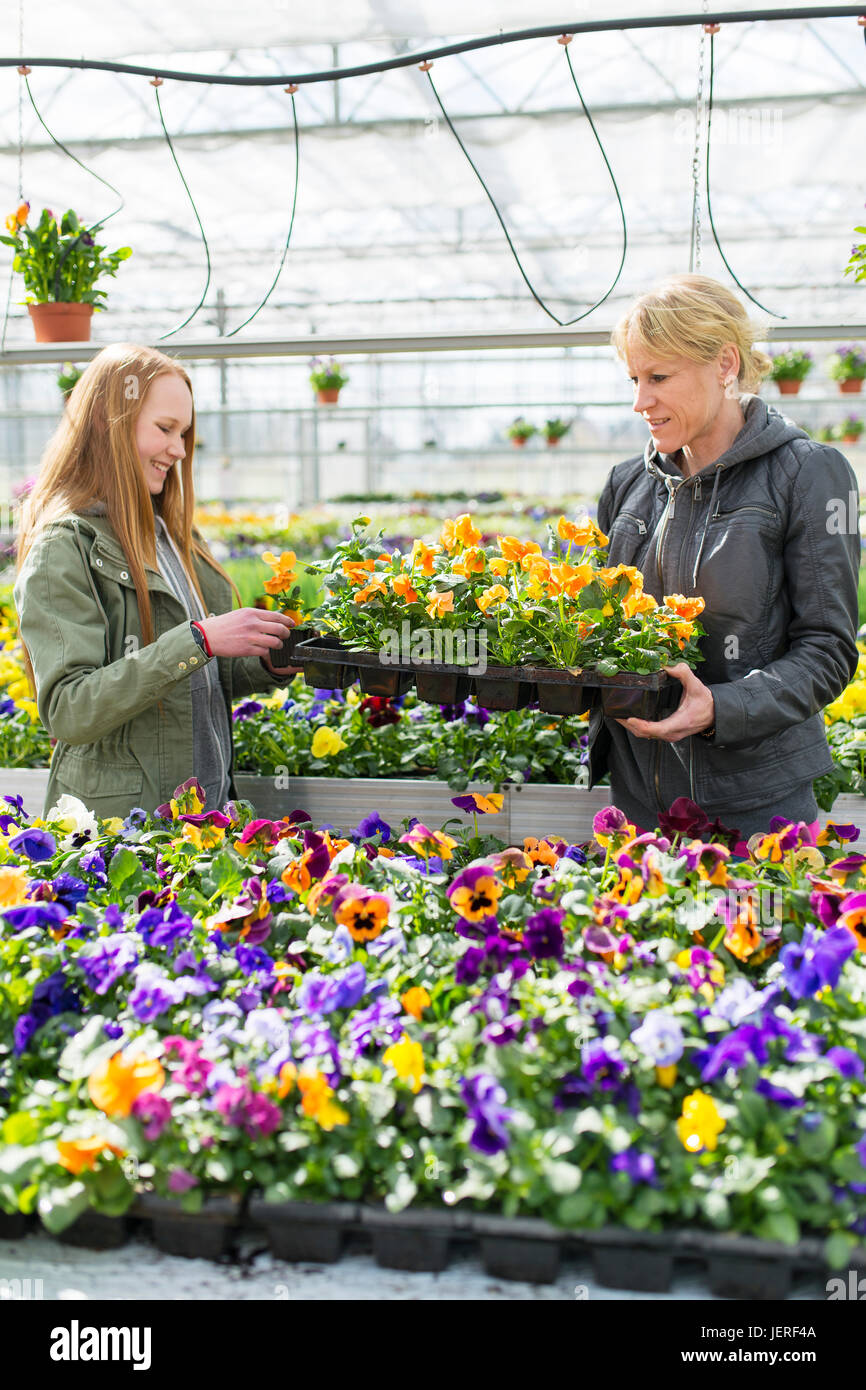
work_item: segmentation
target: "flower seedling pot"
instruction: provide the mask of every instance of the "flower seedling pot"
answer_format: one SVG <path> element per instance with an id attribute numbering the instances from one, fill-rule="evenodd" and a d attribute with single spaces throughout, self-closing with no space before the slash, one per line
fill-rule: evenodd
<path id="1" fill-rule="evenodd" d="M 479 706 L 488 710 L 503 711 L 523 709 L 534 699 L 535 688 L 532 682 L 487 676 L 474 678 L 474 699 Z"/>
<path id="2" fill-rule="evenodd" d="M 510 1280 L 544 1283 L 553 1283 L 559 1274 L 562 1231 L 537 1218 L 508 1218 L 491 1216 L 473 1215 L 471 1219 L 472 1232 L 480 1238 L 481 1259 L 487 1273 L 494 1277 Z"/>
<path id="3" fill-rule="evenodd" d="M 859 442 L 860 436 L 859 434 L 851 434 L 842 436 L 842 442 L 846 444 L 855 444 Z"/>
<path id="4" fill-rule="evenodd" d="M 334 637 L 318 637 L 303 642 L 299 641 L 295 649 L 293 664 L 303 665 L 305 683 L 313 688 L 342 689 L 352 685 L 358 678 L 357 665 L 351 664 L 352 653 Z"/>
<path id="5" fill-rule="evenodd" d="M 396 667 L 386 666 L 371 667 L 359 665 L 358 673 L 361 689 L 366 695 L 393 698 L 402 696 L 411 688 L 413 681 L 412 673 Z"/>
<path id="6" fill-rule="evenodd" d="M 645 675 L 622 673 L 614 677 L 600 678 L 602 704 L 605 718 L 628 718 L 633 717 L 649 720 L 662 719 L 679 704 L 682 688 L 680 682 L 662 672 Z"/>
<path id="7" fill-rule="evenodd" d="M 416 667 L 415 674 L 416 694 L 420 700 L 436 704 L 456 704 L 465 701 L 471 693 L 472 685 L 472 677 L 434 670 L 422 671 Z"/>
<path id="8" fill-rule="evenodd" d="M 240 1199 L 227 1197 L 208 1199 L 200 1211 L 193 1213 L 185 1212 L 176 1200 L 148 1194 L 138 1199 L 134 1214 L 150 1221 L 152 1242 L 164 1253 L 189 1258 L 217 1259 L 231 1251 L 233 1236 L 238 1223 Z"/>
<path id="9" fill-rule="evenodd" d="M 715 1296 L 743 1300 L 782 1301 L 788 1297 L 791 1285 L 791 1265 L 783 1260 L 757 1259 L 752 1256 L 732 1254 L 716 1254 L 708 1261 L 707 1282 L 711 1291 Z"/>
<path id="10" fill-rule="evenodd" d="M 839 382 L 839 386 L 840 392 L 847 394 L 855 394 L 861 392 L 863 385 L 863 379 L 861 378 L 843 380 Z"/>
<path id="11" fill-rule="evenodd" d="M 536 669 L 533 673 L 536 683 L 538 703 L 542 711 L 557 715 L 575 715 L 583 713 L 592 707 L 594 691 L 583 686 L 578 680 L 555 680 L 544 676 L 542 669 Z"/>
<path id="12" fill-rule="evenodd" d="M 777 380 L 777 385 L 781 394 L 792 395 L 798 394 L 802 383 L 800 380 Z"/>
<path id="13" fill-rule="evenodd" d="M 30 1218 L 22 1212 L 8 1213 L 0 1211 L 0 1240 L 16 1240 L 24 1237 L 30 1223 Z"/>
<path id="14" fill-rule="evenodd" d="M 58 1233 L 57 1238 L 61 1243 L 93 1250 L 107 1250 L 119 1248 L 125 1243 L 128 1237 L 128 1229 L 126 1217 L 111 1216 L 94 1211 L 85 1211 L 66 1229 Z"/>
<path id="15" fill-rule="evenodd" d="M 666 1237 L 657 1242 L 661 1248 L 655 1248 L 649 1237 L 639 1241 L 632 1231 L 592 1232 L 592 1255 L 594 1278 L 605 1287 L 633 1290 L 637 1292 L 664 1292 L 669 1290 L 673 1278 L 674 1256 Z"/>
<path id="16" fill-rule="evenodd" d="M 295 627 L 280 647 L 270 651 L 269 656 L 272 665 L 278 668 L 295 664 L 294 660 L 295 650 L 299 643 L 317 638 L 319 635 L 315 629 L 310 627 Z"/>
<path id="17" fill-rule="evenodd" d="M 321 388 L 317 390 L 317 399 L 320 404 L 334 404 L 338 402 L 341 388 Z"/>
<path id="18" fill-rule="evenodd" d="M 85 342 L 90 340 L 93 309 L 91 304 L 75 302 L 51 302 L 39 304 L 29 304 L 27 307 L 33 323 L 36 342 Z"/>
<path id="19" fill-rule="evenodd" d="M 374 1258 L 381 1267 L 417 1271 L 440 1272 L 447 1267 L 451 1240 L 458 1225 L 454 1213 L 435 1210 L 405 1210 L 399 1213 L 391 1213 L 385 1210 L 365 1207 L 362 1211 L 362 1225 L 371 1231 Z"/>
<path id="20" fill-rule="evenodd" d="M 339 1260 L 343 1252 L 348 1227 L 357 1223 L 357 1207 L 350 1203 L 325 1203 L 305 1202 L 269 1203 L 262 1199 L 254 1199 L 250 1205 L 250 1218 L 266 1231 L 270 1251 L 277 1258 L 293 1262 L 307 1261 L 321 1263 L 333 1263 Z"/>

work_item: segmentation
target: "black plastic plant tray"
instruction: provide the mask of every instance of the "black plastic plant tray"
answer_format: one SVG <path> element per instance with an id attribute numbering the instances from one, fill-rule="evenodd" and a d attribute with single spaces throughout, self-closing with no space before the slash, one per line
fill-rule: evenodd
<path id="1" fill-rule="evenodd" d="M 472 677 L 434 670 L 423 670 L 418 667 L 415 671 L 415 679 L 416 693 L 419 699 L 426 702 L 451 705 L 461 703 L 471 696 L 473 683 Z"/>
<path id="2" fill-rule="evenodd" d="M 250 1205 L 249 1214 L 252 1221 L 266 1232 L 269 1248 L 274 1257 L 291 1262 L 307 1261 L 321 1263 L 333 1263 L 341 1258 L 349 1229 L 357 1225 L 359 1218 L 359 1210 L 356 1204 L 303 1202 L 271 1203 L 261 1199 L 253 1199 Z"/>
<path id="3" fill-rule="evenodd" d="M 318 637 L 297 643 L 291 664 L 302 665 L 305 683 L 310 687 L 324 689 L 343 689 L 353 684 L 358 678 L 357 658 L 359 654 L 349 651 L 335 637 Z"/>
<path id="4" fill-rule="evenodd" d="M 270 661 L 273 666 L 279 668 L 295 664 L 294 659 L 296 646 L 301 642 L 311 640 L 320 636 L 315 628 L 307 627 L 295 627 L 280 647 L 270 651 Z"/>
<path id="5" fill-rule="evenodd" d="M 126 1216 L 112 1216 L 89 1210 L 84 1212 L 64 1230 L 58 1233 L 57 1239 L 62 1243 L 74 1246 L 98 1251 L 116 1249 L 125 1244 L 129 1234 Z"/>
<path id="6" fill-rule="evenodd" d="M 413 681 L 413 674 L 399 668 L 387 666 L 374 667 L 359 664 L 358 673 L 361 690 L 367 695 L 372 696 L 395 698 L 404 694 L 411 688 Z"/>
<path id="7" fill-rule="evenodd" d="M 586 1237 L 591 1246 L 594 1279 L 603 1286 L 645 1292 L 666 1292 L 671 1287 L 674 1271 L 674 1250 L 670 1237 L 660 1233 L 640 1232 L 619 1228 L 596 1231 Z"/>
<path id="8" fill-rule="evenodd" d="M 16 1240 L 24 1237 L 33 1219 L 21 1212 L 7 1213 L 0 1211 L 0 1240 Z"/>
<path id="9" fill-rule="evenodd" d="M 554 1282 L 559 1272 L 564 1232 L 539 1218 L 509 1218 L 498 1216 L 487 1216 L 479 1213 L 472 1216 L 471 1227 L 473 1234 L 479 1239 L 481 1259 L 487 1273 L 494 1277 L 515 1281 L 542 1283 Z"/>
<path id="10" fill-rule="evenodd" d="M 450 1211 L 405 1209 L 397 1214 L 366 1206 L 361 1209 L 362 1225 L 371 1232 L 374 1259 L 382 1267 L 415 1271 L 440 1272 L 447 1267 L 453 1240 L 468 1230 L 469 1221 L 465 1215 Z"/>
<path id="11" fill-rule="evenodd" d="M 476 677 L 474 681 L 474 698 L 478 706 L 488 710 L 499 711 L 519 710 L 525 708 L 536 698 L 536 687 L 532 682 L 508 678 L 489 674 L 496 668 L 488 668 L 488 673 L 483 677 Z"/>
<path id="12" fill-rule="evenodd" d="M 787 1297 L 795 1273 L 825 1279 L 866 1273 L 866 1244 L 850 1252 L 846 1271 L 834 1271 L 826 1264 L 821 1236 L 807 1236 L 794 1247 L 742 1235 L 687 1228 L 650 1232 L 612 1226 L 595 1230 L 560 1228 L 540 1218 L 419 1207 L 392 1214 L 379 1205 L 338 1202 L 269 1203 L 254 1197 L 245 1212 L 239 1198 L 209 1196 L 200 1213 L 184 1213 L 176 1201 L 147 1194 L 139 1197 L 125 1217 L 115 1218 L 86 1211 L 61 1238 L 98 1228 L 128 1231 L 128 1218 L 139 1218 L 156 1246 L 167 1253 L 217 1260 L 231 1252 L 236 1234 L 266 1235 L 273 1256 L 290 1261 L 334 1262 L 340 1258 L 349 1239 L 371 1238 L 375 1260 L 382 1266 L 410 1270 L 441 1271 L 460 1245 L 475 1243 L 487 1272 L 496 1278 L 542 1283 L 556 1280 L 562 1258 L 592 1259 L 595 1280 L 604 1286 L 643 1292 L 664 1292 L 679 1271 L 695 1277 L 696 1266 L 703 1266 L 702 1281 L 717 1296 L 746 1300 L 781 1300 Z M 90 1244 L 91 1248 L 109 1249 L 120 1243 Z"/>
<path id="13" fill-rule="evenodd" d="M 149 1221 L 152 1241 L 163 1253 L 190 1258 L 202 1258 L 215 1260 L 231 1252 L 235 1235 L 239 1228 L 240 1201 L 229 1197 L 208 1197 L 200 1211 L 193 1213 L 184 1211 L 176 1200 L 146 1193 L 138 1199 L 134 1208 L 134 1214 Z"/>

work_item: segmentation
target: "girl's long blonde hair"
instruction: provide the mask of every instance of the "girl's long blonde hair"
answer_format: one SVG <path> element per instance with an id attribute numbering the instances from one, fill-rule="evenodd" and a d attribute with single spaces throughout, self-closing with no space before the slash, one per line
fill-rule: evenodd
<path id="1" fill-rule="evenodd" d="M 193 391 L 189 375 L 174 359 L 153 348 L 131 344 L 112 344 L 94 356 L 73 389 L 61 422 L 44 451 L 37 480 L 24 504 L 19 529 L 17 564 L 19 569 L 42 528 L 65 515 L 81 512 L 96 500 L 105 503 L 108 519 L 127 559 L 137 598 L 144 645 L 154 639 L 151 605 L 144 565 L 156 568 L 154 502 L 145 482 L 135 439 L 136 424 L 149 387 L 160 375 L 175 374 Z M 239 593 L 228 575 L 192 534 L 194 508 L 193 463 L 195 436 L 195 411 L 183 438 L 186 457 L 170 469 L 155 504 L 179 552 L 204 608 L 204 600 L 192 560 L 197 555 L 229 582 L 237 598 Z"/>

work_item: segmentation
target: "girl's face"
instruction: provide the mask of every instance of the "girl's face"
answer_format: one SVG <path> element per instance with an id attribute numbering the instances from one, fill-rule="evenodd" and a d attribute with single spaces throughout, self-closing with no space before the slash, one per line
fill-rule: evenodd
<path id="1" fill-rule="evenodd" d="M 147 389 L 136 424 L 135 439 L 144 478 L 149 491 L 154 495 L 161 494 L 168 470 L 185 457 L 184 434 L 190 428 L 192 420 L 192 395 L 185 381 L 173 373 L 166 373 L 156 378 Z"/>

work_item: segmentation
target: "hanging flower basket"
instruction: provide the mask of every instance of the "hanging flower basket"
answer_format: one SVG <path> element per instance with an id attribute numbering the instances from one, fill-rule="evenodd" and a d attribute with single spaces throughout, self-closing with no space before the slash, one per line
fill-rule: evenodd
<path id="1" fill-rule="evenodd" d="M 795 395 L 799 393 L 802 382 L 800 380 L 786 379 L 779 379 L 777 383 L 780 393 L 787 395 Z"/>
<path id="2" fill-rule="evenodd" d="M 90 340 L 93 309 L 91 304 L 75 302 L 51 302 L 27 305 L 33 323 L 36 341 L 41 343 L 72 342 L 86 342 Z"/>
<path id="3" fill-rule="evenodd" d="M 317 399 L 320 404 L 334 404 L 338 402 L 340 393 L 340 388 L 322 388 L 317 391 Z"/>

